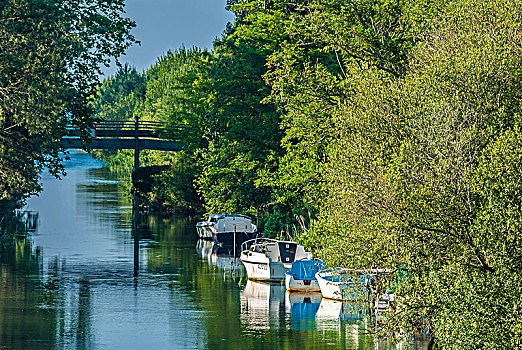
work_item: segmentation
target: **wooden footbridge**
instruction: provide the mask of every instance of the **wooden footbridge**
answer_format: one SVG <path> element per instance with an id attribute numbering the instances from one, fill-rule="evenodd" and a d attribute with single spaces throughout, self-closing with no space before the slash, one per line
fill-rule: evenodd
<path id="1" fill-rule="evenodd" d="M 133 149 L 138 151 L 147 149 L 151 150 L 170 151 L 180 151 L 183 147 L 180 143 L 172 140 L 166 139 L 166 128 L 165 123 L 153 121 L 139 121 L 137 117 L 134 122 L 121 120 L 111 121 L 104 121 L 95 123 L 91 136 L 85 141 L 81 139 L 76 131 L 71 131 L 68 136 L 62 139 L 62 145 L 66 148 L 71 149 Z M 182 126 L 177 127 L 181 132 Z M 168 131 L 172 131 L 171 127 Z"/>

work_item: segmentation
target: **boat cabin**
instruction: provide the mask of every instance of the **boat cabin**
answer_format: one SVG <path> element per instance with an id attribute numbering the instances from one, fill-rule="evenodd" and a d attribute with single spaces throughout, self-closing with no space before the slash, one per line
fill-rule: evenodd
<path id="1" fill-rule="evenodd" d="M 291 241 L 281 241 L 264 238 L 257 239 L 245 242 L 249 244 L 241 249 L 245 251 L 249 249 L 249 251 L 263 254 L 274 262 L 281 262 L 285 264 L 291 264 L 294 260 L 311 259 L 311 254 L 305 251 L 303 246 Z"/>
<path id="2" fill-rule="evenodd" d="M 229 232 L 248 233 L 252 233 L 257 231 L 257 226 L 251 222 L 253 221 L 248 217 L 243 215 L 237 214 L 222 214 L 215 217 L 209 217 L 209 221 L 213 220 L 214 223 L 212 227 L 213 231 L 219 233 Z"/>

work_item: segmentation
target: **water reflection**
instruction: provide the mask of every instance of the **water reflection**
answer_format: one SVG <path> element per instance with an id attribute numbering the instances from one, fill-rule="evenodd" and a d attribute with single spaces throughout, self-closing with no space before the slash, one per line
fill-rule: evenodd
<path id="1" fill-rule="evenodd" d="M 234 256 L 227 247 L 223 247 L 214 243 L 213 241 L 198 239 L 196 246 L 196 251 L 202 258 L 207 260 L 210 264 L 219 268 L 226 271 L 233 271 L 237 273 L 246 276 L 244 268 L 242 264 L 239 259 L 239 255 Z"/>
<path id="2" fill-rule="evenodd" d="M 54 291 L 47 289 L 43 282 L 39 277 L 40 271 L 40 265 L 38 259 L 31 251 L 29 242 L 25 240 L 20 240 L 13 246 L 2 252 L 10 254 L 2 254 L 0 262 L 0 347 L 7 348 L 31 349 L 36 348 L 55 348 L 55 341 L 54 332 L 56 328 L 57 318 L 55 309 L 42 307 L 50 299 L 55 297 Z M 19 278 L 21 273 L 28 278 Z"/>
<path id="3" fill-rule="evenodd" d="M 262 330 L 271 329 L 276 330 L 282 326 L 281 321 L 285 320 L 285 287 L 280 284 L 271 284 L 255 282 L 249 280 L 240 294 L 241 308 L 241 323 L 248 328 L 252 330 Z"/>
<path id="4" fill-rule="evenodd" d="M 38 214 L 31 239 L 20 241 L 0 259 L 0 348 L 17 349 L 298 349 L 374 349 L 372 337 L 365 334 L 365 314 L 362 309 L 349 317 L 347 313 L 348 307 L 326 301 L 318 295 L 287 294 L 283 285 L 248 282 L 230 252 L 209 242 L 199 242 L 195 229 L 196 219 L 181 217 L 164 218 L 145 215 L 133 224 L 130 202 L 125 181 L 85 154 L 78 152 L 67 165 L 68 175 L 62 182 L 43 175 L 44 192 L 38 197 L 30 199 L 28 209 Z"/>
<path id="5" fill-rule="evenodd" d="M 27 210 L 22 210 L 19 215 L 21 220 L 25 227 L 25 229 L 28 233 L 32 233 L 33 232 L 37 229 L 39 216 L 39 212 L 35 211 Z"/>
<path id="6" fill-rule="evenodd" d="M 292 330 L 313 330 L 317 329 L 316 324 L 316 315 L 320 305 L 322 297 L 320 293 L 293 293 L 287 292 L 285 296 L 286 311 L 290 314 Z"/>

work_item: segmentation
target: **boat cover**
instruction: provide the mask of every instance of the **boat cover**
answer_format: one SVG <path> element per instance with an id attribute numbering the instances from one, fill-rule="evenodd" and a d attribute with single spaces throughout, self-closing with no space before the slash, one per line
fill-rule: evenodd
<path id="1" fill-rule="evenodd" d="M 323 261 L 317 260 L 299 260 L 293 262 L 291 268 L 287 273 L 288 274 L 293 275 L 294 280 L 315 280 L 315 274 L 321 270 L 326 269 L 326 265 Z"/>

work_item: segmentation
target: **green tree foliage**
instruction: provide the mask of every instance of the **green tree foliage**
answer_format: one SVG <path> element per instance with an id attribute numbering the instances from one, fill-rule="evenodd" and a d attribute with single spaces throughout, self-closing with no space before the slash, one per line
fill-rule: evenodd
<path id="1" fill-rule="evenodd" d="M 25 197 L 39 191 L 38 179 L 40 170 L 47 168 L 55 175 L 62 171 L 59 141 L 66 132 L 66 125 L 71 124 L 84 133 L 92 121 L 88 99 L 93 93 L 98 80 L 99 66 L 108 63 L 110 58 L 120 56 L 133 40 L 128 31 L 134 26 L 133 22 L 121 16 L 123 9 L 123 0 L 92 0 L 86 1 L 36 0 L 9 0 L 0 2 L 0 128 L 0 199 L 2 207 L 8 202 L 19 204 Z"/>
<path id="2" fill-rule="evenodd" d="M 119 68 L 115 75 L 104 80 L 98 90 L 97 97 L 93 102 L 93 106 L 95 113 L 95 118 L 103 120 L 134 120 L 134 115 L 136 107 L 140 105 L 145 100 L 146 82 L 145 77 L 137 72 L 135 68 L 126 64 Z"/>
<path id="3" fill-rule="evenodd" d="M 166 123 L 166 130 L 162 137 L 184 143 L 185 147 L 184 152 L 176 153 L 153 151 L 140 151 L 140 165 L 146 169 L 140 169 L 139 178 L 147 184 L 134 189 L 150 207 L 163 211 L 192 212 L 201 210 L 201 203 L 192 183 L 199 168 L 197 162 L 194 158 L 195 150 L 205 146 L 206 142 L 202 136 L 202 118 L 199 109 L 200 93 L 195 83 L 207 66 L 209 53 L 196 48 L 192 49 L 181 49 L 174 51 L 169 51 L 159 59 L 141 75 L 134 70 L 124 66 L 114 76 L 105 80 L 94 103 L 98 112 L 95 117 L 105 120 L 123 119 L 130 120 L 137 116 L 142 120 L 160 121 Z M 115 169 L 125 170 L 130 174 L 133 167 L 133 151 L 103 151 L 93 153 Z"/>
<path id="4" fill-rule="evenodd" d="M 238 33 L 265 43 L 258 50 L 270 48 L 265 78 L 272 88 L 270 100 L 282 106 L 283 145 L 287 153 L 278 160 L 277 172 L 265 174 L 265 180 L 315 200 L 320 209 L 319 218 L 300 240 L 312 247 L 332 265 L 364 268 L 385 267 L 401 271 L 399 279 L 393 274 L 388 282 L 401 297 L 398 311 L 388 325 L 411 331 L 428 324 L 439 346 L 455 349 L 490 348 L 519 348 L 520 328 L 515 320 L 520 316 L 520 222 L 518 147 L 520 88 L 520 4 L 516 2 L 461 1 L 408 3 L 397 1 L 244 1 L 236 2 L 235 7 L 247 24 Z"/>
<path id="5" fill-rule="evenodd" d="M 166 123 L 167 127 L 165 137 L 185 144 L 185 151 L 177 153 L 151 152 L 147 156 L 149 164 L 163 164 L 168 165 L 168 170 L 156 176 L 148 200 L 157 208 L 162 208 L 172 211 L 193 213 L 201 210 L 201 202 L 194 187 L 194 179 L 199 170 L 198 164 L 195 158 L 195 151 L 201 147 L 205 147 L 206 143 L 202 136 L 202 119 L 200 111 L 200 101 L 201 95 L 195 82 L 206 69 L 209 53 L 196 48 L 190 49 L 182 48 L 173 52 L 169 51 L 146 71 L 147 85 L 145 100 L 140 112 L 143 119 L 161 121 Z"/>
<path id="6" fill-rule="evenodd" d="M 520 55 L 520 4 L 512 2 L 477 2 L 455 1 L 447 6 L 441 14 L 433 18 L 423 38 L 410 52 L 408 70 L 398 79 L 390 79 L 389 74 L 377 67 L 361 70 L 355 65 L 345 67 L 348 76 L 355 78 L 346 101 L 332 115 L 337 126 L 334 139 L 328 146 L 328 162 L 325 167 L 327 194 L 324 198 L 319 221 L 308 236 L 309 242 L 321 248 L 322 256 L 332 264 L 356 267 L 386 267 L 400 271 L 400 279 L 392 277 L 389 282 L 400 296 L 397 311 L 388 325 L 413 332 L 417 327 L 429 325 L 437 344 L 443 348 L 460 349 L 515 349 L 520 347 L 520 327 L 514 320 L 520 317 L 521 284 L 520 267 L 520 207 L 518 179 L 520 175 Z"/>
<path id="7" fill-rule="evenodd" d="M 209 146 L 199 152 L 201 158 L 202 170 L 196 181 L 199 192 L 204 200 L 205 208 L 210 212 L 256 212 L 265 208 L 271 197 L 271 189 L 267 186 L 256 184 L 259 174 L 266 169 L 271 169 L 282 152 L 280 141 L 282 134 L 279 128 L 279 114 L 273 104 L 263 104 L 262 100 L 271 92 L 262 77 L 266 70 L 266 53 L 254 47 L 247 41 L 233 35 L 240 23 L 236 23 L 236 27 L 228 29 L 231 33 L 215 43 L 210 64 L 207 72 L 197 83 L 205 94 L 202 107 L 205 111 L 204 119 L 205 133 Z"/>
<path id="8" fill-rule="evenodd" d="M 278 104 L 283 112 L 280 127 L 285 131 L 281 142 L 285 152 L 277 157 L 272 169 L 265 169 L 259 182 L 277 188 L 275 202 L 291 201 L 293 207 L 298 202 L 312 214 L 316 213 L 316 203 L 324 197 L 325 167 L 328 161 L 328 147 L 336 138 L 337 123 L 336 116 L 350 98 L 357 84 L 357 72 L 373 68 L 382 71 L 391 79 L 397 79 L 405 73 L 408 61 L 408 52 L 418 39 L 421 24 L 417 14 L 430 9 L 423 1 L 414 5 L 388 1 L 335 1 L 311 0 L 294 2 L 245 0 L 236 2 L 233 8 L 244 21 L 235 35 L 260 51 L 267 53 L 267 69 L 264 78 L 271 87 L 271 94 L 264 101 Z"/>
<path id="9" fill-rule="evenodd" d="M 202 119 L 201 100 L 203 96 L 196 82 L 206 70 L 208 65 L 209 53 L 196 48 L 190 49 L 181 48 L 175 51 L 169 51 L 163 56 L 158 59 L 156 63 L 146 70 L 147 82 L 146 95 L 141 117 L 147 120 L 153 120 L 166 122 L 169 128 L 167 137 L 176 140 L 182 139 L 187 147 L 186 149 L 191 152 L 200 147 L 205 147 L 205 142 L 200 131 L 204 128 Z"/>

